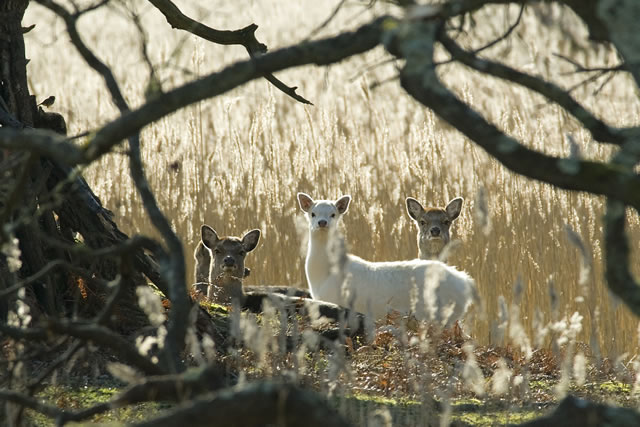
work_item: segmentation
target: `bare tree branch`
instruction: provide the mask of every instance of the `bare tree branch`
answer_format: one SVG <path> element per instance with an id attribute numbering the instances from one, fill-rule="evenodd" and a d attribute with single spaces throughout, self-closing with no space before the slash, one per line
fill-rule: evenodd
<path id="1" fill-rule="evenodd" d="M 188 400 L 199 394 L 220 389 L 224 384 L 224 374 L 220 367 L 214 364 L 210 364 L 200 368 L 194 368 L 177 375 L 153 376 L 145 378 L 142 382 L 131 385 L 125 390 L 112 399 L 112 403 L 113 407 L 123 407 L 132 404 L 151 401 L 165 401 L 180 402 Z"/>
<path id="2" fill-rule="evenodd" d="M 87 147 L 85 155 L 89 159 L 96 158 L 109 151 L 114 144 L 164 116 L 193 103 L 225 93 L 234 88 L 269 73 L 308 64 L 325 65 L 331 64 L 372 49 L 379 44 L 383 32 L 382 25 L 386 16 L 364 25 L 354 32 L 346 32 L 337 36 L 277 50 L 251 59 L 234 64 L 220 71 L 167 92 L 148 102 L 139 108 L 123 115 L 96 132 L 94 137 Z"/>
<path id="3" fill-rule="evenodd" d="M 500 36 L 496 38 L 484 45 L 474 50 L 470 52 L 475 55 L 494 46 L 500 42 L 507 39 L 519 24 L 523 15 L 525 7 L 525 4 L 522 4 L 520 8 L 519 13 L 515 22 L 509 26 L 507 30 Z M 450 63 L 455 61 L 455 58 L 450 58 L 450 59 L 436 63 L 436 65 L 442 65 Z M 461 28 L 456 28 L 455 31 L 461 31 Z"/>
<path id="4" fill-rule="evenodd" d="M 75 165 L 89 162 L 85 155 L 84 150 L 75 145 L 67 138 L 59 134 L 49 130 L 41 129 L 24 129 L 12 127 L 0 127 L 0 146 L 17 151 L 30 151 L 53 159 L 61 164 Z"/>
<path id="5" fill-rule="evenodd" d="M 505 134 L 460 100 L 440 82 L 433 66 L 433 58 L 434 44 L 439 33 L 442 39 L 441 24 L 434 21 L 406 23 L 412 27 L 398 30 L 391 50 L 405 58 L 406 63 L 401 73 L 401 83 L 407 92 L 484 149 L 509 169 L 519 174 L 569 190 L 584 191 L 616 198 L 640 210 L 640 176 L 611 164 L 590 161 L 549 156 L 526 147 L 513 138 Z M 451 40 L 446 40 L 447 46 L 451 47 Z M 536 86 L 539 82 L 530 82 Z"/>
<path id="6" fill-rule="evenodd" d="M 47 324 L 47 330 L 54 333 L 68 335 L 103 346 L 112 350 L 115 354 L 142 371 L 148 375 L 160 375 L 164 373 L 163 369 L 156 364 L 152 363 L 146 356 L 141 355 L 135 345 L 124 338 L 119 334 L 105 327 L 94 324 L 85 324 L 64 320 L 60 320 L 50 319 Z"/>
<path id="7" fill-rule="evenodd" d="M 159 231 L 168 247 L 165 257 L 168 262 L 167 274 L 169 286 L 169 298 L 173 304 L 170 312 L 165 345 L 162 351 L 162 359 L 175 373 L 184 369 L 180 356 L 185 340 L 191 306 L 191 302 L 186 289 L 186 270 L 182 243 L 173 230 L 170 223 L 160 209 L 153 193 L 145 176 L 140 151 L 139 130 L 132 133 L 129 137 L 129 143 L 130 173 L 153 225 Z M 128 105 L 109 67 L 97 58 L 84 43 L 77 31 L 76 25 L 77 17 L 68 13 L 66 9 L 51 0 L 37 0 L 61 17 L 65 22 L 72 42 L 87 64 L 100 74 L 103 78 L 115 104 L 123 115 L 130 110 Z"/>
<path id="8" fill-rule="evenodd" d="M 109 401 L 105 402 L 77 411 L 62 411 L 55 415 L 58 424 L 61 425 L 71 421 L 79 422 L 106 411 L 139 403 L 158 401 L 183 402 L 194 398 L 200 394 L 216 390 L 223 386 L 223 376 L 218 366 L 210 365 L 200 369 L 192 369 L 176 375 L 152 376 L 147 377 L 141 382 L 132 385 Z"/>
<path id="9" fill-rule="evenodd" d="M 258 27 L 255 23 L 239 30 L 233 31 L 222 31 L 214 29 L 194 20 L 183 14 L 177 6 L 171 0 L 149 0 L 165 17 L 167 21 L 172 27 L 186 31 L 211 42 L 224 45 L 240 45 L 244 46 L 251 58 L 267 52 L 267 46 L 256 39 L 255 32 Z M 313 105 L 311 102 L 296 93 L 297 87 L 289 87 L 270 73 L 265 73 L 264 77 L 280 90 L 300 103 Z"/>
<path id="10" fill-rule="evenodd" d="M 622 300 L 631 310 L 636 316 L 640 316 L 640 284 L 634 278 L 629 267 L 630 250 L 626 228 L 626 215 L 624 203 L 615 200 L 611 198 L 607 198 L 606 207 L 606 211 L 604 219 L 605 251 L 606 262 L 605 267 L 605 273 L 608 285 L 612 292 Z"/>
<path id="11" fill-rule="evenodd" d="M 35 0 L 40 4 L 53 12 L 64 20 L 72 43 L 89 66 L 95 70 L 102 76 L 115 104 L 120 111 L 128 110 L 128 106 L 109 67 L 97 58 L 90 49 L 86 46 L 77 30 L 76 21 L 80 15 L 72 15 L 62 6 L 51 0 Z"/>
<path id="12" fill-rule="evenodd" d="M 463 49 L 445 34 L 441 32 L 438 39 L 451 54 L 453 58 L 470 67 L 481 72 L 498 77 L 523 86 L 540 94 L 561 106 L 581 123 L 592 135 L 596 141 L 621 145 L 631 137 L 640 134 L 640 127 L 621 129 L 609 126 L 589 112 L 571 97 L 567 91 L 552 83 L 519 71 L 507 66 L 490 60 L 482 59 Z"/>
<path id="13" fill-rule="evenodd" d="M 26 407 L 34 410 L 49 417 L 54 418 L 58 417 L 63 411 L 56 407 L 44 404 L 38 399 L 16 391 L 0 389 L 0 399 L 12 402 L 24 407 Z"/>
<path id="14" fill-rule="evenodd" d="M 50 375 L 72 356 L 81 348 L 86 344 L 79 340 L 73 343 L 63 354 L 58 357 L 39 373 L 35 378 L 31 380 L 27 386 L 28 391 L 29 389 L 30 395 L 34 393 L 36 389 L 42 386 L 42 381 Z"/>
<path id="15" fill-rule="evenodd" d="M 63 266 L 70 266 L 65 260 L 56 259 L 49 262 L 41 269 L 32 275 L 22 280 L 17 281 L 12 286 L 0 291 L 0 299 L 2 299 L 9 295 L 13 294 L 22 288 L 30 284 L 39 280 L 43 277 L 47 275 L 52 271 L 57 268 Z"/>
<path id="16" fill-rule="evenodd" d="M 506 30 L 504 34 L 479 48 L 475 49 L 472 53 L 477 54 L 492 47 L 502 41 L 508 38 L 515 29 L 519 24 L 523 15 L 525 7 L 525 4 L 523 3 L 520 8 L 518 15 L 515 22 Z"/>
<path id="17" fill-rule="evenodd" d="M 45 341 L 49 339 L 51 333 L 72 336 L 87 342 L 93 342 L 106 348 L 111 349 L 114 353 L 145 373 L 149 375 L 160 375 L 165 373 L 158 365 L 152 363 L 149 359 L 139 353 L 135 345 L 131 343 L 119 334 L 105 327 L 89 323 L 81 323 L 64 320 L 49 319 L 46 325 L 42 327 L 22 328 L 10 326 L 4 323 L 0 323 L 0 332 L 8 336 L 17 340 L 22 340 Z"/>
<path id="18" fill-rule="evenodd" d="M 268 382 L 262 383 L 253 383 L 240 388 L 225 389 L 208 399 L 197 400 L 164 416 L 137 424 L 137 426 L 152 426 L 156 427 L 182 425 L 188 423 L 190 427 L 207 426 L 211 425 L 211 420 L 215 420 L 216 425 L 235 426 L 284 425 L 288 426 L 321 427 L 345 427 L 349 425 L 340 415 L 315 393 L 293 385 Z"/>
<path id="19" fill-rule="evenodd" d="M 184 85 L 162 94 L 137 109 L 124 113 L 117 119 L 107 124 L 92 135 L 86 145 L 78 147 L 59 135 L 45 130 L 26 130 L 21 132 L 16 129 L 0 127 L 0 146 L 17 150 L 33 151 L 53 158 L 62 164 L 68 165 L 87 164 L 101 157 L 122 141 L 146 126 L 179 109 L 205 99 L 217 96 L 250 81 L 261 77 L 266 73 L 309 64 L 324 65 L 332 64 L 372 49 L 379 44 L 383 32 L 382 23 L 389 17 L 382 17 L 360 27 L 356 32 L 347 32 L 337 36 L 277 50 L 252 59 L 234 64 L 220 71 Z"/>
<path id="20" fill-rule="evenodd" d="M 640 316 L 640 285 L 634 277 L 629 267 L 630 251 L 628 236 L 626 229 L 626 207 L 624 203 L 611 198 L 607 198 L 604 220 L 604 232 L 605 274 L 609 288 L 616 295 L 638 316 Z M 634 144 L 629 144 L 613 156 L 611 162 L 628 171 L 633 171 L 640 158 L 640 152 Z"/>
<path id="21" fill-rule="evenodd" d="M 635 82 L 636 86 L 640 87 L 640 46 L 637 39 L 638 16 L 640 16 L 640 2 L 633 0 L 619 0 L 614 2 L 599 2 L 591 1 L 595 8 L 597 16 L 606 27 L 610 41 L 614 44 L 621 57 L 624 59 L 625 69 L 629 71 Z"/>

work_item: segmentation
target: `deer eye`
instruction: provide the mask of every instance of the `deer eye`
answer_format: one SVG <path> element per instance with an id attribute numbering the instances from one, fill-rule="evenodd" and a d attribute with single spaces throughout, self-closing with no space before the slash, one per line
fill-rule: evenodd
<path id="1" fill-rule="evenodd" d="M 246 255 L 246 251 L 243 250 L 239 252 L 239 254 L 242 258 L 243 257 Z"/>
<path id="2" fill-rule="evenodd" d="M 313 217 L 317 216 L 316 215 L 316 214 L 312 212 L 311 215 Z"/>
<path id="3" fill-rule="evenodd" d="M 221 250 L 219 249 L 215 249 L 214 252 L 216 254 L 220 254 L 221 252 Z"/>
<path id="4" fill-rule="evenodd" d="M 427 225 L 426 221 L 422 221 L 424 220 L 420 221 L 420 225 L 422 226 L 426 226 Z"/>
<path id="5" fill-rule="evenodd" d="M 333 214 L 331 214 L 331 218 L 334 218 L 335 217 L 335 213 Z"/>
<path id="6" fill-rule="evenodd" d="M 452 223 L 451 222 L 450 220 L 446 220 L 442 222 L 445 223 L 443 224 L 448 226 Z"/>

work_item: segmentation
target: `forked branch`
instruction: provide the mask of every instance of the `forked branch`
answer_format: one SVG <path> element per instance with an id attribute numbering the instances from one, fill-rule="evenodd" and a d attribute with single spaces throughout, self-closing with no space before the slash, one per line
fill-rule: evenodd
<path id="1" fill-rule="evenodd" d="M 619 129 L 608 125 L 594 115 L 572 98 L 568 92 L 555 84 L 517 70 L 500 63 L 478 57 L 471 52 L 466 51 L 444 33 L 440 32 L 438 38 L 454 59 L 473 69 L 520 85 L 540 94 L 561 106 L 582 124 L 592 135 L 596 141 L 621 145 L 630 137 L 634 135 L 640 135 L 640 128 Z"/>
<path id="2" fill-rule="evenodd" d="M 154 226 L 161 234 L 168 248 L 163 257 L 168 265 L 167 272 L 169 287 L 169 298 L 172 302 L 172 310 L 170 311 L 166 344 L 163 350 L 163 359 L 174 372 L 184 370 L 180 356 L 180 351 L 184 344 L 188 319 L 188 315 L 191 305 L 186 288 L 186 271 L 182 243 L 173 230 L 170 223 L 159 207 L 144 173 L 140 150 L 140 139 L 139 130 L 127 135 L 129 144 L 130 174 L 141 197 L 144 206 Z M 42 5 L 48 8 L 62 18 L 66 25 L 73 44 L 85 61 L 90 66 L 103 77 L 113 101 L 123 115 L 127 113 L 130 109 L 110 68 L 99 59 L 84 43 L 77 30 L 77 23 L 78 15 L 72 15 L 62 6 L 51 0 L 38 0 Z"/>
<path id="3" fill-rule="evenodd" d="M 267 52 L 267 46 L 256 39 L 255 32 L 258 27 L 255 23 L 238 30 L 232 31 L 223 31 L 214 29 L 191 18 L 182 13 L 180 9 L 170 0 L 149 0 L 165 17 L 170 25 L 174 28 L 186 31 L 197 36 L 214 43 L 224 45 L 243 45 L 251 58 Z M 296 93 L 297 87 L 290 87 L 278 79 L 271 73 L 265 73 L 264 77 L 277 88 L 300 103 L 314 105 L 309 101 Z"/>
<path id="4" fill-rule="evenodd" d="M 507 135 L 458 98 L 441 82 L 433 66 L 434 43 L 438 40 L 438 35 L 455 54 L 459 53 L 447 39 L 442 37 L 441 22 L 421 22 L 407 23 L 412 27 L 398 30 L 396 39 L 391 41 L 393 51 L 405 59 L 406 63 L 401 72 L 401 83 L 407 92 L 484 149 L 509 169 L 519 174 L 569 190 L 583 191 L 615 198 L 640 210 L 640 194 L 637 190 L 640 186 L 640 176 L 632 172 L 612 164 L 578 159 L 551 156 L 526 147 L 516 139 Z M 522 76 L 527 83 L 535 87 L 541 83 L 540 79 L 526 80 L 527 76 L 516 71 L 516 76 Z M 605 129 L 604 135 L 612 137 L 616 134 Z M 551 86 L 543 85 L 540 91 L 547 91 Z M 558 88 L 551 87 L 550 95 Z M 574 101 L 564 98 L 562 102 Z M 484 72 L 492 74 L 485 67 Z M 562 98 L 561 96 L 555 96 L 551 99 Z M 483 64 L 490 68 L 492 64 Z M 477 61 L 474 56 L 470 61 Z M 514 80 L 524 85 L 519 79 Z M 504 71 L 512 71 L 500 68 Z"/>

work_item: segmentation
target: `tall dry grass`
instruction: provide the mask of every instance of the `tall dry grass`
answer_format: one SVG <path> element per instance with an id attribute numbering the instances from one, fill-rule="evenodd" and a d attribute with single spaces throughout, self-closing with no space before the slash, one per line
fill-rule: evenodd
<path id="1" fill-rule="evenodd" d="M 554 316 L 549 295 L 550 280 L 559 297 L 556 318 L 578 311 L 585 317 L 579 340 L 597 344 L 604 355 L 614 358 L 637 350 L 637 319 L 610 296 L 602 276 L 602 198 L 563 191 L 513 174 L 404 93 L 395 80 L 371 90 L 371 85 L 395 75 L 394 63 L 369 67 L 387 57 L 382 48 L 327 68 L 305 67 L 278 74 L 316 104 L 312 107 L 298 104 L 261 80 L 173 114 L 143 131 L 145 169 L 161 206 L 183 240 L 190 273 L 193 268 L 192 256 L 202 223 L 210 224 L 221 234 L 238 235 L 251 227 L 263 230 L 262 242 L 246 261 L 253 271 L 249 283 L 305 286 L 301 229 L 295 195 L 299 190 L 326 199 L 349 193 L 355 198 L 344 224 L 351 252 L 376 261 L 417 257 L 416 232 L 405 213 L 404 198 L 410 195 L 427 204 L 441 205 L 457 195 L 467 200 L 454 232 L 463 244 L 450 261 L 474 276 L 487 309 L 487 320 L 473 320 L 470 333 L 481 343 L 489 342 L 500 294 L 511 302 L 514 284 L 520 279 L 523 287 L 520 310 L 527 335 L 534 337 L 533 320 L 537 312 L 548 321 Z M 564 134 L 571 133 L 587 158 L 605 160 L 612 150 L 595 142 L 562 109 L 523 89 L 452 65 L 440 66 L 441 77 L 459 96 L 484 114 L 487 119 L 528 146 L 550 153 L 568 155 L 569 147 Z M 35 4 L 30 6 L 24 24 L 38 24 L 27 36 L 30 88 L 39 99 L 56 94 L 55 110 L 67 115 L 71 134 L 94 129 L 117 115 L 100 78 L 82 62 L 68 41 L 62 23 Z M 572 86 L 581 76 L 564 75 L 571 68 L 550 53 L 570 55 L 587 65 L 610 65 L 617 61 L 614 53 L 600 46 L 586 55 L 586 32 L 570 13 L 543 5 L 528 8 L 514 36 L 488 51 L 522 70 Z M 217 28 L 239 28 L 253 22 L 259 23 L 258 38 L 274 49 L 303 39 L 330 14 L 333 5 L 326 2 L 283 2 L 274 0 L 226 2 L 177 2 L 186 12 Z M 152 60 L 166 89 L 246 57 L 243 48 L 212 45 L 170 28 L 158 12 L 146 4 L 131 4 L 140 13 Z M 85 16 L 80 22 L 85 41 L 112 67 L 131 105 L 141 105 L 149 74 L 142 59 L 140 34 L 130 23 L 123 6 Z M 127 173 L 127 156 L 115 151 L 85 172 L 86 178 L 126 232 L 155 235 Z M 639 125 L 640 105 L 630 80 L 619 74 L 595 97 L 591 86 L 573 91 L 578 99 L 614 126 Z M 493 8 L 480 16 L 465 38 L 476 46 L 503 31 L 517 11 Z M 351 4 L 320 35 L 328 35 L 370 19 L 381 7 L 366 10 Z M 582 237 L 594 263 L 585 284 L 579 285 L 580 253 L 567 237 L 566 224 Z M 489 235 L 474 225 L 474 197 L 482 187 L 487 193 L 491 224 Z M 635 249 L 640 230 L 636 213 L 631 218 L 630 234 Z M 551 26 L 540 25 L 541 15 Z"/>

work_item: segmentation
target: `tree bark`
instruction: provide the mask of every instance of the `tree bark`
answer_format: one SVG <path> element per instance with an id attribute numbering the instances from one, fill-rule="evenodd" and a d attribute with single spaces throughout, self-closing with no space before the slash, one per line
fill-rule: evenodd
<path id="1" fill-rule="evenodd" d="M 21 22 L 29 2 L 25 0 L 4 0 L 0 5 L 0 78 L 2 82 L 0 93 L 6 104 L 9 112 L 13 113 L 16 118 L 29 126 L 33 126 L 33 120 L 31 102 L 27 84 L 25 48 Z"/>
<path id="2" fill-rule="evenodd" d="M 33 275 L 40 271 L 52 260 L 62 260 L 89 273 L 84 276 L 64 266 L 53 268 L 37 280 L 26 286 L 26 293 L 32 314 L 92 316 L 99 312 L 111 291 L 104 286 L 105 281 L 113 280 L 121 270 L 117 258 L 107 257 L 91 260 L 73 251 L 79 247 L 77 238 L 82 238 L 88 249 L 100 249 L 124 242 L 129 238 L 119 230 L 112 216 L 82 178 L 72 176 L 72 170 L 51 159 L 41 158 L 35 154 L 26 155 L 18 151 L 2 150 L 0 154 L 0 163 L 9 161 L 12 166 L 3 180 L 12 189 L 9 196 L 0 201 L 0 216 L 4 222 L 16 225 L 14 232 L 19 242 L 21 267 L 16 276 L 8 270 L 6 256 L 0 256 L 0 291 L 13 285 L 16 281 Z M 29 2 L 25 0 L 0 0 L 0 126 L 20 128 L 43 127 L 59 133 L 67 133 L 63 116 L 38 108 L 34 95 L 29 94 L 22 19 Z M 144 275 L 166 293 L 166 286 L 160 276 L 157 263 L 140 248 L 132 258 L 133 275 L 131 280 L 123 283 L 124 291 L 112 317 L 122 330 L 129 330 L 146 323 L 146 317 L 136 304 L 135 286 L 147 284 Z M 0 318 L 6 318 L 14 294 L 0 300 Z M 12 236 L 2 234 L 0 241 L 4 242 Z"/>

